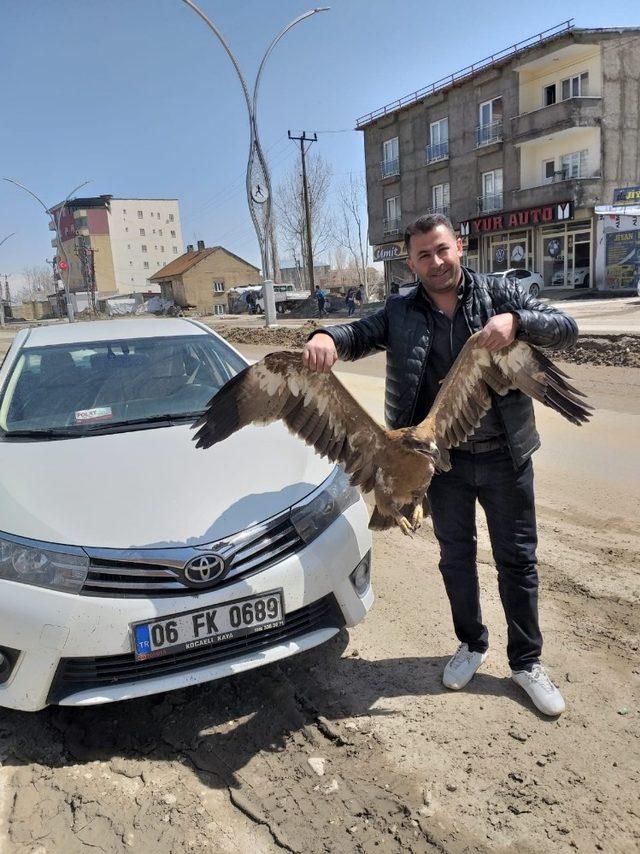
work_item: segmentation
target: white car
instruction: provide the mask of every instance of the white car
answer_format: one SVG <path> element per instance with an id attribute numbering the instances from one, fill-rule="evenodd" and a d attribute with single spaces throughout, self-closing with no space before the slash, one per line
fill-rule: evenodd
<path id="1" fill-rule="evenodd" d="M 493 272 L 489 275 L 500 278 L 509 278 L 514 280 L 525 294 L 536 298 L 540 293 L 544 286 L 543 278 L 539 273 L 533 272 L 523 268 L 513 268 L 505 271 Z"/>
<path id="2" fill-rule="evenodd" d="M 136 697 L 197 684 L 268 664 L 319 644 L 364 618 L 373 601 L 370 573 L 371 540 L 365 503 L 341 470 L 320 457 L 279 424 L 246 428 L 208 451 L 195 448 L 191 423 L 219 388 L 248 363 L 209 328 L 191 319 L 125 319 L 47 326 L 19 331 L 0 369 L 0 706 L 37 711 L 48 704 L 87 705 Z"/>

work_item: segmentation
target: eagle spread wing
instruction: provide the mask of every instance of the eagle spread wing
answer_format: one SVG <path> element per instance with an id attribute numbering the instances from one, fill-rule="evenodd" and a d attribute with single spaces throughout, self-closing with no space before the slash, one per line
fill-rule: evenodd
<path id="1" fill-rule="evenodd" d="M 369 416 L 333 373 L 325 374 L 313 372 L 304 367 L 301 352 L 273 352 L 259 362 L 246 368 L 224 385 L 209 403 L 206 412 L 193 424 L 198 431 L 194 438 L 199 448 L 209 448 L 252 422 L 266 424 L 279 420 L 319 453 L 340 464 L 349 475 L 351 482 L 366 491 L 373 489 L 378 471 L 383 465 L 391 443 L 385 430 Z"/>
<path id="2" fill-rule="evenodd" d="M 582 399 L 586 396 L 567 381 L 567 375 L 555 365 L 539 350 L 524 342 L 517 341 L 495 353 L 491 353 L 477 342 L 481 333 L 475 333 L 466 342 L 444 381 L 426 419 L 416 429 L 417 434 L 424 431 L 433 436 L 442 454 L 446 459 L 446 450 L 457 446 L 470 437 L 491 405 L 490 389 L 503 396 L 512 389 L 518 389 L 554 410 L 578 426 L 590 419 L 593 409 Z"/>

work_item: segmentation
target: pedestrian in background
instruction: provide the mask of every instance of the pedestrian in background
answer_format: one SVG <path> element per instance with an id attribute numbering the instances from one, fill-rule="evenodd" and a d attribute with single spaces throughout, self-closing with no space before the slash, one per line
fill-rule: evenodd
<path id="1" fill-rule="evenodd" d="M 345 300 L 348 311 L 348 316 L 351 317 L 355 312 L 356 305 L 355 298 L 356 288 L 349 288 L 347 295 Z"/>

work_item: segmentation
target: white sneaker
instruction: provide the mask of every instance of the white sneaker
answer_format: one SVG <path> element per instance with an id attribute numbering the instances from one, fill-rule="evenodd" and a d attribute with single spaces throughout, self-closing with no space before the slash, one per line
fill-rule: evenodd
<path id="1" fill-rule="evenodd" d="M 536 663 L 530 672 L 526 671 L 512 671 L 512 679 L 525 690 L 539 711 L 546 715 L 556 716 L 565 711 L 565 702 L 558 688 L 553 684 L 542 665 Z"/>
<path id="2" fill-rule="evenodd" d="M 469 650 L 467 643 L 462 643 L 445 667 L 442 680 L 445 687 L 454 690 L 459 690 L 465 687 L 474 675 L 487 656 L 487 652 L 482 653 Z"/>

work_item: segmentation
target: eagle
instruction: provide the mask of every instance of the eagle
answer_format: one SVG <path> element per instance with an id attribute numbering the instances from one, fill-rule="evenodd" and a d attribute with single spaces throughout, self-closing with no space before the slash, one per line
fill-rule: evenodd
<path id="1" fill-rule="evenodd" d="M 397 525 L 408 536 L 419 528 L 428 509 L 426 492 L 435 473 L 450 470 L 449 451 L 471 436 L 492 403 L 491 391 L 501 396 L 516 388 L 547 406 L 578 426 L 588 421 L 594 409 L 585 400 L 586 396 L 567 381 L 569 377 L 537 348 L 519 340 L 494 353 L 481 345 L 478 331 L 467 340 L 443 382 L 426 418 L 416 426 L 386 430 L 371 417 L 333 373 L 315 373 L 304 365 L 301 352 L 275 351 L 233 377 L 216 393 L 194 425 L 197 447 L 208 449 L 250 423 L 268 424 L 281 419 L 290 431 L 315 448 L 318 453 L 341 465 L 353 485 L 374 495 L 375 506 L 370 518 L 369 528 L 384 529 Z"/>

